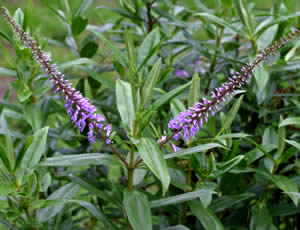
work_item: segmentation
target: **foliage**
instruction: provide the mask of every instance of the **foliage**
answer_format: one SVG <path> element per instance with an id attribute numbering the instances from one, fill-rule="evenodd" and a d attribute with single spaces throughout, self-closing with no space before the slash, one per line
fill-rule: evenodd
<path id="1" fill-rule="evenodd" d="M 49 16 L 49 24 L 44 23 L 37 26 L 37 18 L 32 18 L 33 2 L 28 0 L 24 8 L 10 11 L 14 19 L 39 45 L 64 73 L 67 80 L 97 107 L 97 113 L 102 114 L 107 124 L 112 124 L 112 132 L 107 134 L 111 142 L 98 130 L 96 142 L 90 143 L 89 128 L 78 130 L 66 112 L 64 102 L 58 93 L 51 89 L 50 84 L 30 50 L 8 27 L 0 27 L 1 66 L 0 77 L 13 79 L 0 102 L 0 229 L 151 229 L 172 230 L 197 229 L 216 230 L 297 229 L 300 197 L 299 152 L 300 106 L 299 102 L 300 80 L 298 71 L 300 66 L 299 39 L 292 39 L 272 56 L 266 55 L 266 62 L 258 67 L 248 86 L 236 91 L 232 101 L 227 100 L 221 111 L 210 117 L 193 137 L 171 140 L 177 130 L 168 129 L 168 122 L 194 105 L 228 80 L 232 74 L 241 69 L 248 62 L 252 62 L 258 53 L 298 28 L 300 12 L 293 12 L 284 1 L 278 1 L 268 10 L 257 7 L 252 1 L 240 0 L 219 0 L 209 4 L 196 0 L 185 1 L 167 0 L 119 0 L 114 4 L 104 5 L 92 0 L 76 0 L 73 5 L 69 0 L 41 0 L 37 3 Z M 10 9 L 11 5 L 4 2 L 3 7 Z M 46 37 L 41 31 L 49 29 Z"/>

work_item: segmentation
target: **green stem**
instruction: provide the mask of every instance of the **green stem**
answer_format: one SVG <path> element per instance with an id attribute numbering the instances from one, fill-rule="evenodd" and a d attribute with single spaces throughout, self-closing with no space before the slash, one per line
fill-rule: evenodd
<path id="1" fill-rule="evenodd" d="M 134 161 L 135 147 L 136 146 L 132 144 L 131 146 L 130 157 L 130 161 L 128 169 L 128 188 L 131 192 L 133 189 L 133 182 L 135 166 Z"/>

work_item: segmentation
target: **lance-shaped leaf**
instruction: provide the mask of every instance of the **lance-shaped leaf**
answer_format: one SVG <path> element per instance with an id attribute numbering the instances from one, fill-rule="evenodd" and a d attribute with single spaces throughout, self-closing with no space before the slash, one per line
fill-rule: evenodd
<path id="1" fill-rule="evenodd" d="M 141 138 L 138 144 L 136 145 L 139 151 L 139 153 L 141 157 L 145 163 L 161 182 L 162 184 L 163 190 L 163 194 L 165 194 L 168 188 L 170 181 L 170 177 L 167 164 L 161 151 L 157 143 L 154 141 L 148 138 Z"/>

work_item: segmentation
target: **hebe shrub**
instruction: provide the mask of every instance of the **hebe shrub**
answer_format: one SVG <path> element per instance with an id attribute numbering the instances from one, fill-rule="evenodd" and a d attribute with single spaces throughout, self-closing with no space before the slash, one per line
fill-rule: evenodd
<path id="1" fill-rule="evenodd" d="M 299 106 L 299 82 L 297 70 L 299 63 L 297 52 L 299 31 L 294 20 L 300 13 L 289 13 L 284 3 L 277 5 L 267 14 L 263 14 L 250 3 L 243 1 L 220 1 L 212 10 L 196 0 L 193 4 L 174 1 L 119 1 L 119 8 L 108 8 L 120 16 L 109 15 L 108 20 L 115 22 L 101 26 L 89 24 L 84 16 L 93 2 L 84 0 L 76 7 L 64 0 L 62 6 L 57 2 L 41 1 L 54 18 L 58 18 L 65 29 L 65 40 L 57 38 L 48 41 L 55 46 L 62 46 L 78 58 L 73 60 L 57 64 L 48 49 L 46 39 L 34 32 L 38 29 L 30 25 L 28 6 L 24 12 L 19 8 L 12 17 L 5 7 L 1 7 L 2 14 L 15 33 L 0 31 L 4 43 L 16 50 L 16 63 L 10 61 L 11 51 L 2 45 L 9 68 L 0 67 L 1 74 L 15 78 L 10 87 L 15 89 L 17 97 L 9 102 L 10 88 L 0 102 L 0 203 L 0 229 L 142 229 L 294 229 L 298 228 L 299 170 L 297 156 L 299 152 Z M 205 38 L 197 38 L 197 32 L 203 33 Z"/>

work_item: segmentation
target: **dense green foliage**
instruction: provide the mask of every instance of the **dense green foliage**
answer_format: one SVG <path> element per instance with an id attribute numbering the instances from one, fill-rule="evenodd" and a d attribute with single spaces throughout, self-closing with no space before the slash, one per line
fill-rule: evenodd
<path id="1" fill-rule="evenodd" d="M 50 88 L 50 84 L 29 51 L 7 25 L 4 17 L 0 17 L 0 89 L 3 96 L 0 100 L 0 229 L 71 229 L 204 230 L 297 230 L 300 225 L 299 212 L 300 162 L 298 158 L 300 150 L 300 72 L 300 38 L 293 39 L 271 56 L 256 71 L 249 85 L 238 91 L 236 96 L 219 112 L 208 120 L 193 139 L 173 141 L 180 149 L 175 153 L 170 144 L 159 146 L 160 137 L 173 135 L 167 124 L 175 116 L 197 102 L 203 97 L 209 97 L 209 91 L 227 81 L 233 72 L 239 71 L 248 61 L 252 61 L 258 53 L 295 29 L 300 29 L 300 10 L 296 5 L 296 1 L 267 1 L 227 0 L 204 1 L 196 0 L 181 1 L 173 0 L 119 0 L 115 2 L 86 0 L 29 0 L 24 3 L 1 1 L 0 6 L 6 7 L 19 25 L 32 36 L 57 64 L 59 68 L 84 96 L 90 99 L 113 128 L 110 137 L 113 146 L 107 145 L 99 136 L 94 144 L 89 143 L 86 129 L 82 134 L 75 128 L 65 110 L 63 99 Z M 272 8 L 262 8 L 264 2 Z"/>

